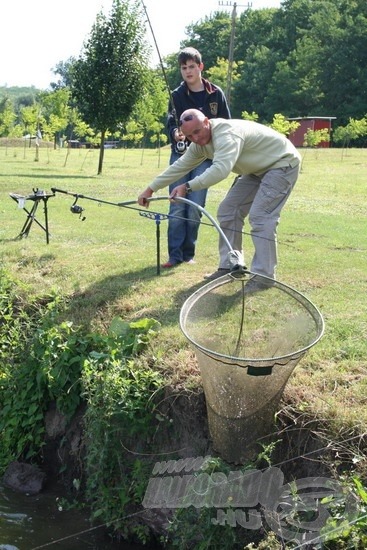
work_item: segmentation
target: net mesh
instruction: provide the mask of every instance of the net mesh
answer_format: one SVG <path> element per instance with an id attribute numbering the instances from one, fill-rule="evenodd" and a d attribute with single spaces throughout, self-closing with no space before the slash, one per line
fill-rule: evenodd
<path id="1" fill-rule="evenodd" d="M 180 318 L 181 328 L 195 350 L 202 377 L 207 407 L 209 427 L 214 446 L 224 459 L 230 462 L 242 463 L 251 454 L 253 442 L 270 433 L 285 385 L 294 368 L 309 348 L 321 338 L 324 326 L 322 316 L 314 305 L 301 294 L 287 285 L 271 281 L 272 286 L 258 292 L 246 293 L 247 283 L 269 283 L 265 278 L 248 273 L 238 278 L 227 275 L 204 286 L 188 298 L 182 308 Z"/>

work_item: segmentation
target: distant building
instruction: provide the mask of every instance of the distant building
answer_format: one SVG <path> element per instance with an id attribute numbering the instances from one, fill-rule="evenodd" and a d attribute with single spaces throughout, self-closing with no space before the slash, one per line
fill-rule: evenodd
<path id="1" fill-rule="evenodd" d="M 80 148 L 81 146 L 81 144 L 79 140 L 67 140 L 67 144 L 69 148 Z"/>
<path id="2" fill-rule="evenodd" d="M 325 117 L 311 116 L 309 117 L 302 117 L 288 118 L 289 121 L 296 121 L 300 124 L 298 128 L 293 132 L 289 136 L 290 141 L 297 147 L 303 147 L 305 142 L 304 136 L 309 128 L 313 131 L 325 129 L 329 129 L 328 130 L 330 136 L 332 122 L 331 121 L 336 119 L 336 117 Z M 330 142 L 324 141 L 317 146 L 327 148 L 330 146 Z"/>

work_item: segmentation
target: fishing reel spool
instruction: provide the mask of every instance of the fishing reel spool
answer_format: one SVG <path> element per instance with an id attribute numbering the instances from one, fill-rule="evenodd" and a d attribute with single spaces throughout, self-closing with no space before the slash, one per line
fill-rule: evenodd
<path id="1" fill-rule="evenodd" d="M 176 149 L 178 153 L 183 154 L 185 151 L 187 147 L 187 143 L 184 141 L 180 141 L 176 143 Z"/>
<path id="2" fill-rule="evenodd" d="M 78 198 L 77 196 L 74 202 L 70 208 L 70 211 L 74 214 L 78 214 L 82 221 L 86 220 L 85 216 L 82 216 L 82 213 L 85 209 L 81 206 L 77 204 Z"/>

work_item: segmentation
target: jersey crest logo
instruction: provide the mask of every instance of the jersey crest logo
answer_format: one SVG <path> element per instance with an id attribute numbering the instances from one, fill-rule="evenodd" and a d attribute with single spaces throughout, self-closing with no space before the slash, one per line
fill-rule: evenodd
<path id="1" fill-rule="evenodd" d="M 210 108 L 211 115 L 216 116 L 217 116 L 218 112 L 218 103 L 214 102 L 216 103 L 211 103 L 209 104 Z"/>

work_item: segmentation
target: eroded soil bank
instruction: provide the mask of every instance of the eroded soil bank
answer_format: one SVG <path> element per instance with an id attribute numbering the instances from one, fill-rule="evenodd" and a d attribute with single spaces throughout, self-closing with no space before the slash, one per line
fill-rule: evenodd
<path id="1" fill-rule="evenodd" d="M 169 422 L 159 422 L 153 427 L 150 441 L 136 439 L 135 450 L 122 446 L 122 455 L 126 452 L 126 458 L 131 460 L 131 453 L 135 453 L 137 457 L 148 461 L 151 465 L 152 476 L 154 476 L 156 464 L 163 461 L 212 456 L 218 456 L 212 445 L 208 429 L 206 405 L 204 395 L 201 391 L 191 392 L 167 388 L 164 397 L 160 396 L 159 411 Z M 277 423 L 272 433 L 261 441 L 252 454 L 253 458 L 252 467 L 264 471 L 271 466 L 278 468 L 284 476 L 284 483 L 294 480 L 300 480 L 314 476 L 332 478 L 335 474 L 335 451 L 323 435 L 319 425 L 314 421 L 297 416 L 289 405 L 285 405 L 277 417 Z M 83 423 L 85 410 L 82 406 L 68 425 L 65 419 L 53 406 L 48 410 L 45 418 L 46 436 L 42 462 L 40 467 L 45 476 L 45 490 L 60 483 L 68 495 L 64 502 L 80 499 L 85 481 L 85 457 L 86 449 Z M 161 536 L 166 536 L 168 524 L 174 510 L 158 508 L 145 508 L 142 501 L 141 506 L 131 505 L 132 521 L 126 513 L 126 521 L 148 527 L 151 535 L 150 548 L 157 545 Z M 249 533 L 248 542 L 259 540 L 260 532 Z M 229 470 L 238 468 L 238 465 L 228 464 Z M 116 540 L 121 539 L 118 533 L 112 533 Z"/>

